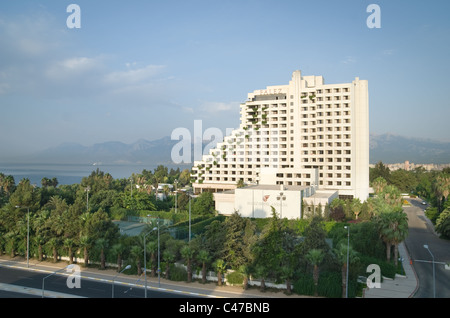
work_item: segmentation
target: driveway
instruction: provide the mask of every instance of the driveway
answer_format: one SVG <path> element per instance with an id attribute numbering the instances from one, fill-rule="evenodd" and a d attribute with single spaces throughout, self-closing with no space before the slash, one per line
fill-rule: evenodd
<path id="1" fill-rule="evenodd" d="M 405 242 L 419 280 L 419 287 L 414 297 L 417 298 L 433 298 L 435 293 L 437 298 L 450 298 L 450 270 L 445 269 L 445 263 L 450 263 L 450 241 L 439 238 L 435 232 L 431 221 L 427 219 L 424 213 L 425 205 L 422 205 L 422 200 L 418 199 L 408 199 L 412 206 L 404 208 L 405 213 L 408 215 L 409 235 Z M 434 257 L 434 276 L 433 269 L 432 254 Z M 428 244 L 428 250 L 423 246 Z"/>

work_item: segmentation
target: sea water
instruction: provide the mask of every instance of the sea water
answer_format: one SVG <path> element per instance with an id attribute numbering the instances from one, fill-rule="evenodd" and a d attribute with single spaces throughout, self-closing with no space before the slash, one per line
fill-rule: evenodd
<path id="1" fill-rule="evenodd" d="M 4 163 L 0 163 L 0 173 L 13 176 L 16 184 L 24 178 L 28 178 L 30 183 L 41 187 L 41 180 L 45 177 L 50 179 L 57 178 L 59 185 L 80 183 L 83 177 L 87 177 L 94 171 L 99 170 L 109 174 L 115 179 L 129 178 L 133 174 L 140 174 L 144 169 L 153 172 L 157 165 L 142 165 L 122 164 L 118 165 L 108 164 L 46 164 Z M 166 166 L 170 169 L 172 167 Z"/>

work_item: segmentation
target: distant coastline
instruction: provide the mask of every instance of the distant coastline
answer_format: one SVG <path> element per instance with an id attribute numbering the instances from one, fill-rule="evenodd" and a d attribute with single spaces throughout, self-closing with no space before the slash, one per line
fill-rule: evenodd
<path id="1" fill-rule="evenodd" d="M 138 174 L 145 170 L 153 171 L 158 165 L 144 164 L 102 164 L 98 163 L 74 164 L 48 163 L 0 163 L 0 172 L 4 174 L 13 176 L 16 184 L 23 178 L 28 178 L 32 184 L 40 186 L 43 177 L 52 178 L 56 177 L 59 185 L 77 184 L 80 183 L 83 177 L 88 177 L 94 171 L 98 169 L 110 175 L 115 179 L 129 178 L 133 173 Z M 185 169 L 187 166 L 167 165 L 163 165 L 171 169 L 175 169 L 180 168 L 180 170 Z"/>

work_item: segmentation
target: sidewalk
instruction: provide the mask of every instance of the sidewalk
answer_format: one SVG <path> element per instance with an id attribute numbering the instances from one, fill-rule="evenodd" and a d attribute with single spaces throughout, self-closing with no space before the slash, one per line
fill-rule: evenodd
<path id="1" fill-rule="evenodd" d="M 383 282 L 381 284 L 381 288 L 366 288 L 363 294 L 363 298 L 412 298 L 417 290 L 419 285 L 417 277 L 412 265 L 410 263 L 410 257 L 407 251 L 405 244 L 401 243 L 399 246 L 399 255 L 401 259 L 403 259 L 402 264 L 405 272 L 405 276 L 396 276 L 395 279 L 383 278 Z"/>

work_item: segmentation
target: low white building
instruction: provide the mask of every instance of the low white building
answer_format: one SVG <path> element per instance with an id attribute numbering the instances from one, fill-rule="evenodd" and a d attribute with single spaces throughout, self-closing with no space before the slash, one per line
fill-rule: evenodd
<path id="1" fill-rule="evenodd" d="M 226 215 L 230 215 L 237 211 L 242 217 L 267 218 L 272 216 L 272 207 L 275 209 L 279 217 L 284 218 L 293 219 L 302 218 L 302 201 L 305 200 L 309 206 L 313 201 L 317 207 L 320 203 L 323 208 L 338 196 L 338 191 L 329 191 L 317 190 L 312 186 L 295 186 L 273 185 L 255 185 L 237 189 L 214 193 L 215 209 L 221 214 Z"/>

